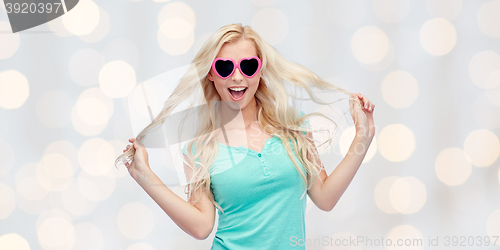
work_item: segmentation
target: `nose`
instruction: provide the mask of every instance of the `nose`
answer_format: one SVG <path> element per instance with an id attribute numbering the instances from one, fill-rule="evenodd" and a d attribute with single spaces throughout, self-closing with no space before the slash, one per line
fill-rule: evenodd
<path id="1" fill-rule="evenodd" d="M 235 71 L 232 76 L 231 75 L 232 80 L 237 81 L 242 81 L 244 76 L 242 74 L 239 67 L 235 69 Z"/>

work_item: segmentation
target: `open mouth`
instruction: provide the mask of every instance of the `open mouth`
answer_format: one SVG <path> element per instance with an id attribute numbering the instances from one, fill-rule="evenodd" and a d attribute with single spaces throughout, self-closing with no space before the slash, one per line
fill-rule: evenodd
<path id="1" fill-rule="evenodd" d="M 229 87 L 228 90 L 233 100 L 237 101 L 242 99 L 243 98 L 245 93 L 248 88 L 246 87 L 243 89 L 238 91 L 230 89 Z"/>

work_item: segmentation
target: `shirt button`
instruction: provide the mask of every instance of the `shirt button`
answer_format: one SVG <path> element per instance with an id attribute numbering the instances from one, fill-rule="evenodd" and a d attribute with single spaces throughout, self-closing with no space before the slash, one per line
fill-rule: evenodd
<path id="1" fill-rule="evenodd" d="M 264 168 L 264 170 L 267 170 L 268 169 L 265 165 Z"/>
<path id="2" fill-rule="evenodd" d="M 267 143 L 268 144 L 270 144 L 269 140 Z"/>
<path id="3" fill-rule="evenodd" d="M 258 156 L 261 157 L 261 154 L 259 152 Z"/>

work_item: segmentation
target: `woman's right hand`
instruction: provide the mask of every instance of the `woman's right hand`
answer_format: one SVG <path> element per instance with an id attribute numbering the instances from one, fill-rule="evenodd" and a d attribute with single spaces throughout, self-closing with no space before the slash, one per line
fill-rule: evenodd
<path id="1" fill-rule="evenodd" d="M 148 159 L 148 154 L 146 148 L 140 145 L 136 142 L 135 138 L 132 138 L 128 141 L 134 144 L 132 144 L 135 150 L 133 162 L 131 163 L 126 162 L 125 165 L 127 168 L 131 176 L 135 179 L 140 176 L 144 176 L 145 172 L 151 170 L 149 166 Z M 124 152 L 129 150 L 131 146 L 131 145 L 128 145 L 124 151 Z"/>

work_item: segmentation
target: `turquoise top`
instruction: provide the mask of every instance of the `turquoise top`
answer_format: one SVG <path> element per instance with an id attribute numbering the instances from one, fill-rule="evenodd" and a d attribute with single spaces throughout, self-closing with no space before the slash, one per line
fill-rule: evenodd
<path id="1" fill-rule="evenodd" d="M 221 206 L 225 213 L 217 209 L 219 218 L 218 225 L 211 249 L 238 249 L 305 249 L 305 245 L 299 246 L 299 240 L 305 240 L 305 215 L 307 200 L 307 193 L 300 199 L 305 190 L 305 183 L 288 156 L 281 140 L 274 136 L 268 140 L 260 153 L 242 146 L 232 147 L 218 142 L 219 152 L 210 170 L 211 186 L 215 201 Z M 307 171 L 294 154 L 295 160 L 307 177 Z M 187 142 L 181 151 L 187 155 Z M 196 152 L 195 144 L 193 144 L 192 153 Z"/>

